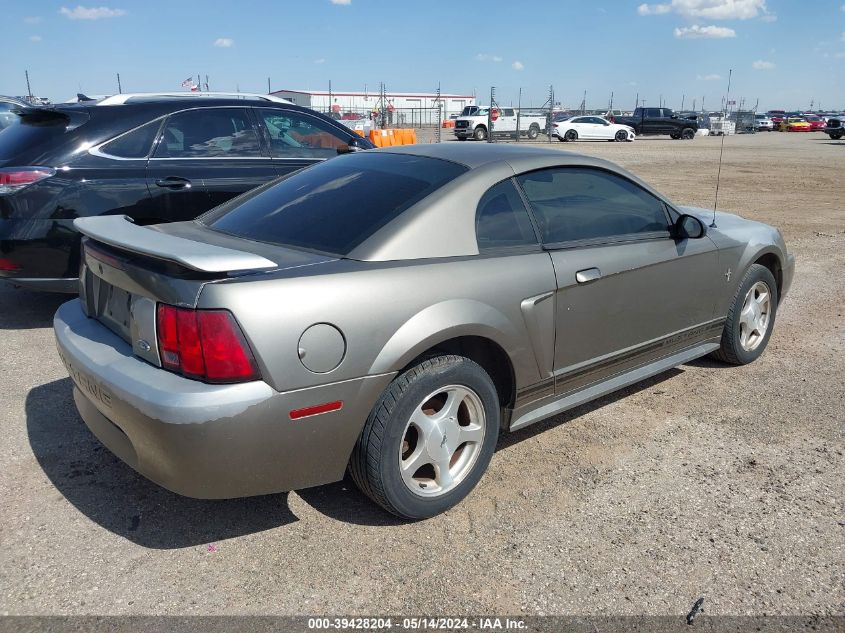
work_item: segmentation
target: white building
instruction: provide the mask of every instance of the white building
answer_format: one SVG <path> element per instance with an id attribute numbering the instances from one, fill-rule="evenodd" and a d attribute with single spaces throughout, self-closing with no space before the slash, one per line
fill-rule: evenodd
<path id="1" fill-rule="evenodd" d="M 271 92 L 276 96 L 291 100 L 296 104 L 322 112 L 334 112 L 341 116 L 347 113 L 355 113 L 365 117 L 378 109 L 380 97 L 379 91 L 363 92 L 353 92 L 309 90 L 283 90 Z M 426 116 L 421 116 L 421 111 L 436 109 L 437 94 L 432 92 L 409 93 L 401 92 L 386 92 L 385 97 L 387 110 L 393 113 L 396 118 L 410 123 L 418 121 L 425 122 Z M 448 119 L 450 114 L 459 114 L 465 105 L 476 105 L 476 96 L 441 93 L 442 118 Z"/>

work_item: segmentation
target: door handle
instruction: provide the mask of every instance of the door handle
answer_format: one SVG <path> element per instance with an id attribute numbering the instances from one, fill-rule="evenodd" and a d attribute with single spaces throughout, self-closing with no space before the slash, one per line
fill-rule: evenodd
<path id="1" fill-rule="evenodd" d="M 595 267 L 590 268 L 579 271 L 576 272 L 576 280 L 579 284 L 583 284 L 591 282 L 601 278 L 601 273 L 599 269 Z"/>
<path id="2" fill-rule="evenodd" d="M 174 189 L 186 189 L 191 188 L 192 184 L 189 179 L 179 177 L 169 176 L 169 177 L 158 179 L 154 183 L 160 187 Z"/>

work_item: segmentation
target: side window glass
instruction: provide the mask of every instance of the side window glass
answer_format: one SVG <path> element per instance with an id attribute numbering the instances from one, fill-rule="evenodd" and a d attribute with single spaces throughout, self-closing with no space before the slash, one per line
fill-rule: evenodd
<path id="1" fill-rule="evenodd" d="M 492 187 L 482 196 L 477 209 L 476 222 L 477 241 L 480 252 L 486 249 L 535 244 L 537 239 L 527 211 L 520 196 L 511 180 L 505 180 Z"/>
<path id="2" fill-rule="evenodd" d="M 104 154 L 120 158 L 135 159 L 142 159 L 148 156 L 156 134 L 161 124 L 161 119 L 146 124 L 120 136 L 105 144 L 100 147 L 100 152 Z"/>
<path id="3" fill-rule="evenodd" d="M 244 108 L 200 108 L 171 115 L 167 120 L 155 153 L 155 158 L 262 157 L 257 134 Z"/>
<path id="4" fill-rule="evenodd" d="M 572 167 L 541 170 L 521 175 L 518 179 L 540 224 L 542 238 L 545 243 L 554 243 L 605 238 L 668 231 L 668 221 L 661 201 L 634 183 L 620 176 L 601 170 L 589 168 Z"/>
<path id="5" fill-rule="evenodd" d="M 343 138 L 340 133 L 331 126 L 317 118 L 299 112 L 281 109 L 258 109 L 259 118 L 265 125 L 269 139 L 272 158 L 328 158 L 348 150 L 348 138 Z"/>

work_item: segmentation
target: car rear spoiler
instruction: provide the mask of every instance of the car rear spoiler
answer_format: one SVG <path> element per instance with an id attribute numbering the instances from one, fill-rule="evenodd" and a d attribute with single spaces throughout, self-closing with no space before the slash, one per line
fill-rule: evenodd
<path id="1" fill-rule="evenodd" d="M 176 263 L 196 271 L 214 273 L 270 269 L 277 268 L 278 264 L 259 255 L 204 243 L 167 234 L 148 227 L 136 225 L 131 218 L 123 215 L 76 218 L 73 223 L 77 230 L 96 241 L 127 251 Z"/>

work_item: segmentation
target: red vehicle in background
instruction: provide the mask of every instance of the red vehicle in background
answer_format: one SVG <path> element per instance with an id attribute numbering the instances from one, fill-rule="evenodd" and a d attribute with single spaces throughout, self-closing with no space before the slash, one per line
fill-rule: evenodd
<path id="1" fill-rule="evenodd" d="M 774 129 L 777 130 L 780 128 L 780 124 L 786 120 L 786 112 L 783 110 L 771 110 L 767 112 L 768 117 L 772 120 Z"/>
<path id="2" fill-rule="evenodd" d="M 821 117 L 814 114 L 807 114 L 803 117 L 810 125 L 810 131 L 820 131 L 825 129 L 826 125 L 825 120 Z"/>

